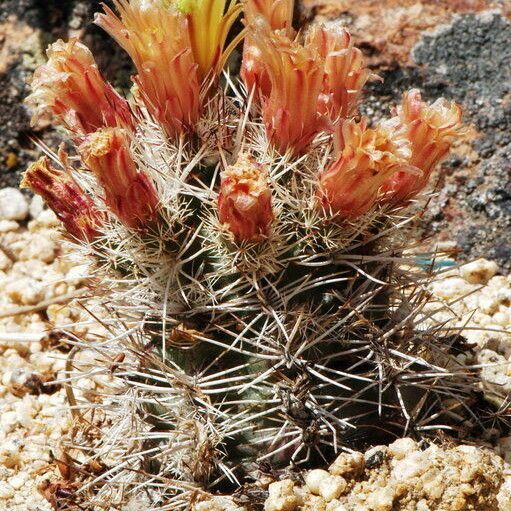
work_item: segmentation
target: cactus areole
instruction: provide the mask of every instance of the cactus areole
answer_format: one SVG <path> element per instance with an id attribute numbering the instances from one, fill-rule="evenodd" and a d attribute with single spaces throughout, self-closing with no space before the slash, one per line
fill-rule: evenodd
<path id="1" fill-rule="evenodd" d="M 190 509 L 209 492 L 243 492 L 261 475 L 328 465 L 342 451 L 388 441 L 408 433 L 422 438 L 441 430 L 455 437 L 476 389 L 473 372 L 455 358 L 454 339 L 439 326 L 426 328 L 420 324 L 428 272 L 413 266 L 403 227 L 410 223 L 426 195 L 431 174 L 463 133 L 460 107 L 443 99 L 428 105 L 417 90 L 408 92 L 387 120 L 375 124 L 357 115 L 365 82 L 375 79 L 350 35 L 339 27 L 314 26 L 297 32 L 292 26 L 293 0 L 197 0 L 116 0 L 95 19 L 131 56 L 136 70 L 131 96 L 125 100 L 103 78 L 90 52 L 77 40 L 55 42 L 48 50 L 48 62 L 36 71 L 28 101 L 38 115 L 48 113 L 67 130 L 77 153 L 69 158 L 63 151 L 28 168 L 23 183 L 42 196 L 61 220 L 76 248 L 89 262 L 100 301 L 106 295 L 108 332 L 97 348 L 107 370 L 115 361 L 116 390 L 102 394 L 89 408 L 82 406 L 82 432 L 68 444 L 80 466 L 75 481 L 87 506 L 117 509 L 142 488 L 150 509 Z M 244 43 L 240 77 L 225 69 L 233 49 Z M 105 417 L 98 434 L 89 434 L 98 420 L 100 408 Z"/>

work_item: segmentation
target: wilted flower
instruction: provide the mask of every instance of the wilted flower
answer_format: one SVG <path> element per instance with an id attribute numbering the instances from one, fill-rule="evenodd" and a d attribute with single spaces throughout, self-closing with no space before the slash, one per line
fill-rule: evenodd
<path id="1" fill-rule="evenodd" d="M 279 152 L 284 153 L 289 149 L 295 154 L 302 152 L 310 143 L 314 137 L 322 129 L 322 122 L 317 110 L 318 98 L 322 87 L 323 73 L 321 63 L 316 55 L 310 48 L 302 46 L 297 42 L 275 32 L 261 31 L 257 34 L 263 39 L 259 47 L 271 81 L 271 91 L 269 97 L 263 101 L 263 119 L 269 139 Z"/>
<path id="2" fill-rule="evenodd" d="M 382 184 L 391 176 L 401 169 L 408 171 L 407 163 L 410 153 L 407 140 L 393 139 L 394 133 L 383 126 L 379 126 L 373 129 L 367 127 L 365 119 L 358 123 L 352 120 L 346 120 L 340 123 L 338 136 L 339 140 L 340 152 L 336 160 L 320 174 L 318 196 L 322 208 L 341 218 L 348 219 L 354 219 L 369 211 L 378 200 Z"/>
<path id="3" fill-rule="evenodd" d="M 173 136 L 193 126 L 200 116 L 200 90 L 197 66 L 192 50 L 192 45 L 187 28 L 188 22 L 184 14 L 165 4 L 163 0 L 113 0 L 120 14 L 120 18 L 109 8 L 105 6 L 105 13 L 97 14 L 95 22 L 104 29 L 125 49 L 132 59 L 138 71 L 135 81 L 138 86 L 140 95 L 151 115 L 159 122 L 169 135 Z"/>
<path id="4" fill-rule="evenodd" d="M 368 79 L 375 76 L 365 66 L 362 53 L 359 49 L 354 47 L 351 36 L 346 30 L 334 27 L 315 26 L 308 34 L 307 43 L 318 52 L 323 60 L 325 75 L 318 107 L 321 113 L 325 114 L 333 121 L 351 116 L 356 111 L 358 100 Z"/>
<path id="5" fill-rule="evenodd" d="M 104 217 L 96 208 L 92 200 L 72 177 L 68 170 L 54 167 L 46 155 L 30 166 L 25 173 L 21 183 L 21 187 L 28 188 L 41 196 L 49 207 L 63 223 L 67 231 L 74 237 L 83 241 L 92 241 L 97 237 Z"/>
<path id="6" fill-rule="evenodd" d="M 268 234 L 269 228 L 273 218 L 271 202 L 271 193 L 268 183 L 268 174 L 265 168 L 246 155 L 241 155 L 235 164 L 226 168 L 222 173 L 220 191 L 218 199 L 218 216 L 221 223 L 226 225 L 235 238 L 241 241 L 254 241 Z"/>
<path id="7" fill-rule="evenodd" d="M 400 172 L 391 177 L 384 185 L 385 191 L 389 192 L 389 196 L 398 200 L 405 200 L 411 198 L 422 190 L 428 183 L 433 170 L 448 153 L 454 141 L 465 133 L 465 129 L 462 124 L 462 111 L 460 106 L 444 99 L 438 99 L 431 106 L 422 101 L 420 91 L 412 90 L 404 95 L 402 105 L 398 110 L 398 117 L 395 121 L 403 131 L 410 142 L 411 150 L 411 157 L 408 163 L 421 171 L 420 175 L 412 175 L 406 172 Z"/>
<path id="8" fill-rule="evenodd" d="M 253 90 L 259 95 L 266 97 L 270 94 L 271 86 L 271 82 L 265 65 L 261 57 L 261 52 L 258 46 L 257 37 L 253 34 L 254 26 L 260 23 L 266 23 L 271 31 L 280 30 L 291 38 L 293 34 L 292 21 L 294 0 L 246 0 L 244 9 L 245 21 L 248 26 L 248 32 L 244 42 L 243 55 L 240 74 L 249 92 Z"/>
<path id="9" fill-rule="evenodd" d="M 242 9 L 242 5 L 235 0 L 177 0 L 177 7 L 186 17 L 194 59 L 198 66 L 200 80 L 205 80 L 210 75 L 216 75 L 220 73 L 227 59 L 235 47 L 243 37 L 242 33 L 237 36 L 226 46 L 227 37 L 231 28 Z"/>
<path id="10" fill-rule="evenodd" d="M 157 220 L 158 214 L 158 197 L 154 186 L 146 174 L 138 170 L 130 152 L 130 139 L 126 131 L 118 128 L 106 128 L 89 135 L 79 148 L 84 163 L 95 175 L 105 190 L 105 202 L 110 209 L 126 226 L 134 228 L 143 228 Z"/>
<path id="11" fill-rule="evenodd" d="M 60 40 L 49 46 L 47 53 L 49 60 L 35 71 L 32 83 L 32 93 L 27 99 L 27 103 L 35 106 L 34 122 L 43 114 L 50 112 L 57 117 L 59 121 L 76 134 L 88 133 L 105 126 L 118 126 L 131 128 L 133 123 L 132 115 L 128 103 L 103 78 L 90 51 L 75 38 L 67 42 Z"/>

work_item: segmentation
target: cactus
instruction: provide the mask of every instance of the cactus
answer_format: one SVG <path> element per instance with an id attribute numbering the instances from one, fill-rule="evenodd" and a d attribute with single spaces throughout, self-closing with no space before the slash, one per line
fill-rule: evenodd
<path id="1" fill-rule="evenodd" d="M 365 82 L 373 77 L 347 31 L 317 25 L 299 33 L 292 28 L 292 0 L 249 0 L 242 6 L 234 0 L 114 0 L 115 7 L 97 15 L 96 21 L 131 55 L 137 71 L 130 100 L 122 99 L 102 77 L 88 49 L 77 40 L 57 42 L 48 49 L 49 62 L 37 71 L 29 100 L 38 114 L 49 112 L 66 128 L 76 153 L 49 154 L 27 170 L 23 183 L 45 198 L 66 227 L 69 239 L 89 262 L 109 317 L 103 320 L 109 336 L 97 345 L 107 372 L 114 366 L 117 384 L 114 390 L 93 406 L 71 441 L 82 495 L 90 508 L 118 509 L 134 499 L 145 509 L 189 509 L 209 492 L 241 494 L 258 475 L 300 470 L 331 463 L 336 453 L 412 434 L 421 439 L 440 430 L 459 436 L 462 424 L 482 425 L 476 411 L 469 407 L 475 395 L 475 371 L 455 359 L 457 337 L 447 335 L 441 326 L 424 327 L 429 269 L 420 270 L 409 251 L 406 228 L 419 215 L 431 173 L 463 132 L 460 107 L 445 100 L 425 104 L 418 91 L 409 91 L 388 120 L 375 124 L 356 115 Z M 224 68 L 241 39 L 245 37 L 240 81 Z M 245 10 L 243 30 L 235 32 L 241 6 Z"/>

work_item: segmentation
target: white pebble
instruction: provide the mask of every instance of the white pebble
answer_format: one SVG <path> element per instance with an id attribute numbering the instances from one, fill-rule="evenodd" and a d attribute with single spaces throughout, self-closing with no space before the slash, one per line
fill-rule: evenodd
<path id="1" fill-rule="evenodd" d="M 45 263 L 50 263 L 55 260 L 56 246 L 55 242 L 46 235 L 37 233 L 36 233 L 31 236 L 30 241 L 21 251 L 19 257 L 20 261 L 35 260 L 39 260 Z"/>
<path id="2" fill-rule="evenodd" d="M 320 486 L 323 480 L 329 480 L 330 474 L 326 470 L 318 469 L 309 471 L 305 477 L 305 482 L 310 492 L 316 495 L 320 495 Z"/>
<path id="3" fill-rule="evenodd" d="M 20 473 L 14 476 L 9 479 L 9 484 L 16 490 L 18 490 L 23 487 L 27 479 L 27 474 L 23 472 L 20 472 Z"/>
<path id="4" fill-rule="evenodd" d="M 269 495 L 264 507 L 265 511 L 294 511 L 298 505 L 298 499 L 294 492 L 294 484 L 291 480 L 287 479 L 270 484 L 268 489 Z"/>
<path id="5" fill-rule="evenodd" d="M 15 493 L 13 487 L 2 481 L 1 483 L 0 481 L 0 499 L 4 500 L 9 499 L 13 497 Z"/>
<path id="6" fill-rule="evenodd" d="M 432 288 L 433 292 L 437 297 L 445 299 L 449 299 L 466 295 L 468 295 L 474 288 L 463 279 L 456 277 L 452 277 L 454 278 L 449 278 L 439 281 L 433 283 Z"/>
<path id="7" fill-rule="evenodd" d="M 409 438 L 402 438 L 395 441 L 389 445 L 389 453 L 395 458 L 399 460 L 405 458 L 409 454 L 413 452 L 418 450 L 418 445 L 413 439 Z"/>
<path id="8" fill-rule="evenodd" d="M 392 472 L 392 477 L 398 481 L 405 481 L 420 475 L 428 469 L 429 464 L 425 455 L 420 450 L 407 456 L 403 459 L 398 461 L 395 465 Z"/>
<path id="9" fill-rule="evenodd" d="M 40 195 L 35 195 L 30 202 L 29 209 L 29 211 L 30 217 L 34 219 L 37 218 L 44 208 L 44 202 Z"/>
<path id="10" fill-rule="evenodd" d="M 3 251 L 0 250 L 0 270 L 5 271 L 9 270 L 12 266 L 12 262 Z"/>
<path id="11" fill-rule="evenodd" d="M 373 511 L 390 511 L 393 509 L 394 499 L 395 497 L 393 488 L 391 486 L 387 486 L 387 487 L 379 489 L 371 493 L 368 498 L 366 502 L 369 508 Z"/>
<path id="12" fill-rule="evenodd" d="M 479 309 L 484 313 L 488 315 L 493 315 L 498 309 L 499 303 L 496 297 L 486 294 L 482 294 L 479 298 Z"/>
<path id="13" fill-rule="evenodd" d="M 0 219 L 0 233 L 5 233 L 15 231 L 19 229 L 19 226 L 18 222 L 10 220 L 4 220 Z"/>
<path id="14" fill-rule="evenodd" d="M 5 188 L 0 190 L 0 219 L 20 221 L 25 220 L 28 214 L 28 204 L 24 195 L 16 188 Z"/>
<path id="15" fill-rule="evenodd" d="M 347 511 L 346 507 L 338 500 L 335 499 L 331 501 L 326 505 L 326 511 Z"/>
<path id="16" fill-rule="evenodd" d="M 319 485 L 319 495 L 327 502 L 337 499 L 344 493 L 347 487 L 347 482 L 343 477 L 330 475 L 328 478 L 322 479 Z"/>
<path id="17" fill-rule="evenodd" d="M 487 259 L 482 258 L 462 266 L 460 269 L 460 275 L 468 282 L 472 284 L 485 284 L 498 272 L 498 266 L 495 262 L 486 260 Z"/>
<path id="18" fill-rule="evenodd" d="M 12 411 L 6 411 L 8 412 L 3 412 L 0 417 L 0 425 L 3 427 L 4 431 L 10 432 L 11 431 L 15 428 L 18 423 L 17 419 L 17 415 L 16 412 Z"/>

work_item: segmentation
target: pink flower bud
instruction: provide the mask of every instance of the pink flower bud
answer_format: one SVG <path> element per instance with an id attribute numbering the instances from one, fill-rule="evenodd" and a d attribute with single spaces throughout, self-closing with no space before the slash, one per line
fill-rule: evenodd
<path id="1" fill-rule="evenodd" d="M 380 189 L 383 183 L 398 170 L 406 168 L 406 159 L 410 155 L 407 141 L 393 139 L 393 132 L 382 126 L 372 129 L 367 127 L 365 119 L 359 123 L 345 120 L 340 124 L 338 133 L 340 152 L 336 160 L 320 174 L 318 196 L 321 205 L 324 210 L 343 219 L 354 219 L 369 211 L 375 204 L 380 197 Z"/>
<path id="2" fill-rule="evenodd" d="M 248 35 L 244 43 L 242 62 L 240 72 L 241 77 L 246 87 L 248 94 L 254 93 L 253 99 L 257 101 L 262 98 L 266 98 L 270 95 L 271 89 L 271 81 L 261 56 L 261 52 L 257 44 L 253 43 Z"/>
<path id="3" fill-rule="evenodd" d="M 27 99 L 27 103 L 35 107 L 34 122 L 41 116 L 49 112 L 56 116 L 58 120 L 74 133 L 79 134 L 89 133 L 105 126 L 118 126 L 131 128 L 133 124 L 133 119 L 128 103 L 102 77 L 89 49 L 76 39 L 72 39 L 67 43 L 61 40 L 57 41 L 48 48 L 47 53 L 49 60 L 35 71 L 31 86 L 33 91 Z"/>
<path id="4" fill-rule="evenodd" d="M 219 221 L 226 226 L 238 241 L 255 241 L 267 235 L 273 218 L 271 202 L 271 193 L 268 183 L 268 174 L 265 168 L 246 155 L 241 155 L 235 164 L 222 171 L 220 191 L 218 199 L 218 211 Z"/>
<path id="5" fill-rule="evenodd" d="M 126 131 L 118 128 L 106 128 L 89 135 L 79 148 L 84 163 L 96 176 L 105 191 L 105 202 L 109 208 L 126 226 L 137 229 L 143 228 L 156 221 L 158 217 L 158 197 L 154 185 L 146 174 L 138 170 L 130 152 L 130 139 Z"/>
<path id="6" fill-rule="evenodd" d="M 69 234 L 82 241 L 93 241 L 99 234 L 98 230 L 101 226 L 104 217 L 96 208 L 92 200 L 74 180 L 69 171 L 52 166 L 49 159 L 45 156 L 30 166 L 25 173 L 21 183 L 21 187 L 28 188 L 42 197 L 50 208 L 62 222 Z"/>
<path id="7" fill-rule="evenodd" d="M 105 13 L 96 15 L 96 23 L 109 33 L 130 55 L 138 71 L 135 81 L 139 88 L 139 92 L 148 111 L 170 136 L 174 136 L 193 127 L 199 117 L 200 109 L 200 95 L 197 65 L 194 59 L 185 15 L 174 8 L 165 6 L 163 1 L 157 0 L 146 1 L 136 0 L 115 0 L 114 4 L 119 12 L 119 17 L 108 7 L 104 7 Z"/>
<path id="8" fill-rule="evenodd" d="M 385 182 L 384 190 L 388 192 L 390 197 L 399 200 L 406 200 L 411 198 L 421 191 L 428 184 L 431 174 L 434 169 L 448 153 L 453 143 L 467 132 L 462 125 L 462 111 L 460 106 L 453 102 L 449 102 L 442 98 L 429 105 L 422 101 L 420 91 L 412 90 L 404 95 L 402 105 L 397 111 L 398 117 L 393 121 L 399 125 L 410 143 L 411 150 L 410 165 L 420 170 L 421 174 L 417 176 L 406 172 L 398 172 Z"/>
<path id="9" fill-rule="evenodd" d="M 249 24 L 253 23 L 258 18 L 262 18 L 268 25 L 272 31 L 279 30 L 284 30 L 288 36 L 292 36 L 293 30 L 292 25 L 292 21 L 294 5 L 294 0 L 246 0 L 244 6 L 245 21 Z"/>
<path id="10" fill-rule="evenodd" d="M 285 32 L 291 38 L 293 34 L 292 21 L 294 1 L 290 0 L 246 0 L 244 9 L 245 17 L 245 21 L 248 27 L 248 32 L 244 42 L 243 55 L 240 74 L 246 86 L 248 93 L 255 91 L 255 99 L 264 98 L 269 96 L 271 89 L 271 82 L 265 65 L 261 57 L 261 52 L 258 47 L 257 37 L 253 33 L 255 24 L 265 23 L 271 31 L 281 30 Z"/>
<path id="11" fill-rule="evenodd" d="M 284 153 L 289 150 L 295 154 L 303 152 L 322 128 L 323 124 L 317 110 L 318 98 L 322 87 L 323 71 L 321 63 L 317 56 L 310 48 L 301 46 L 299 43 L 279 34 L 260 30 L 257 35 L 262 39 L 260 46 L 262 59 L 266 66 L 271 83 L 271 91 L 269 96 L 263 103 L 263 119 L 269 139 L 279 152 Z"/>
<path id="12" fill-rule="evenodd" d="M 317 51 L 323 60 L 325 74 L 318 107 L 320 111 L 334 121 L 352 116 L 356 110 L 358 101 L 364 86 L 368 79 L 376 77 L 365 66 L 362 53 L 359 49 L 354 47 L 351 36 L 346 30 L 334 27 L 315 26 L 308 35 L 307 43 Z"/>

